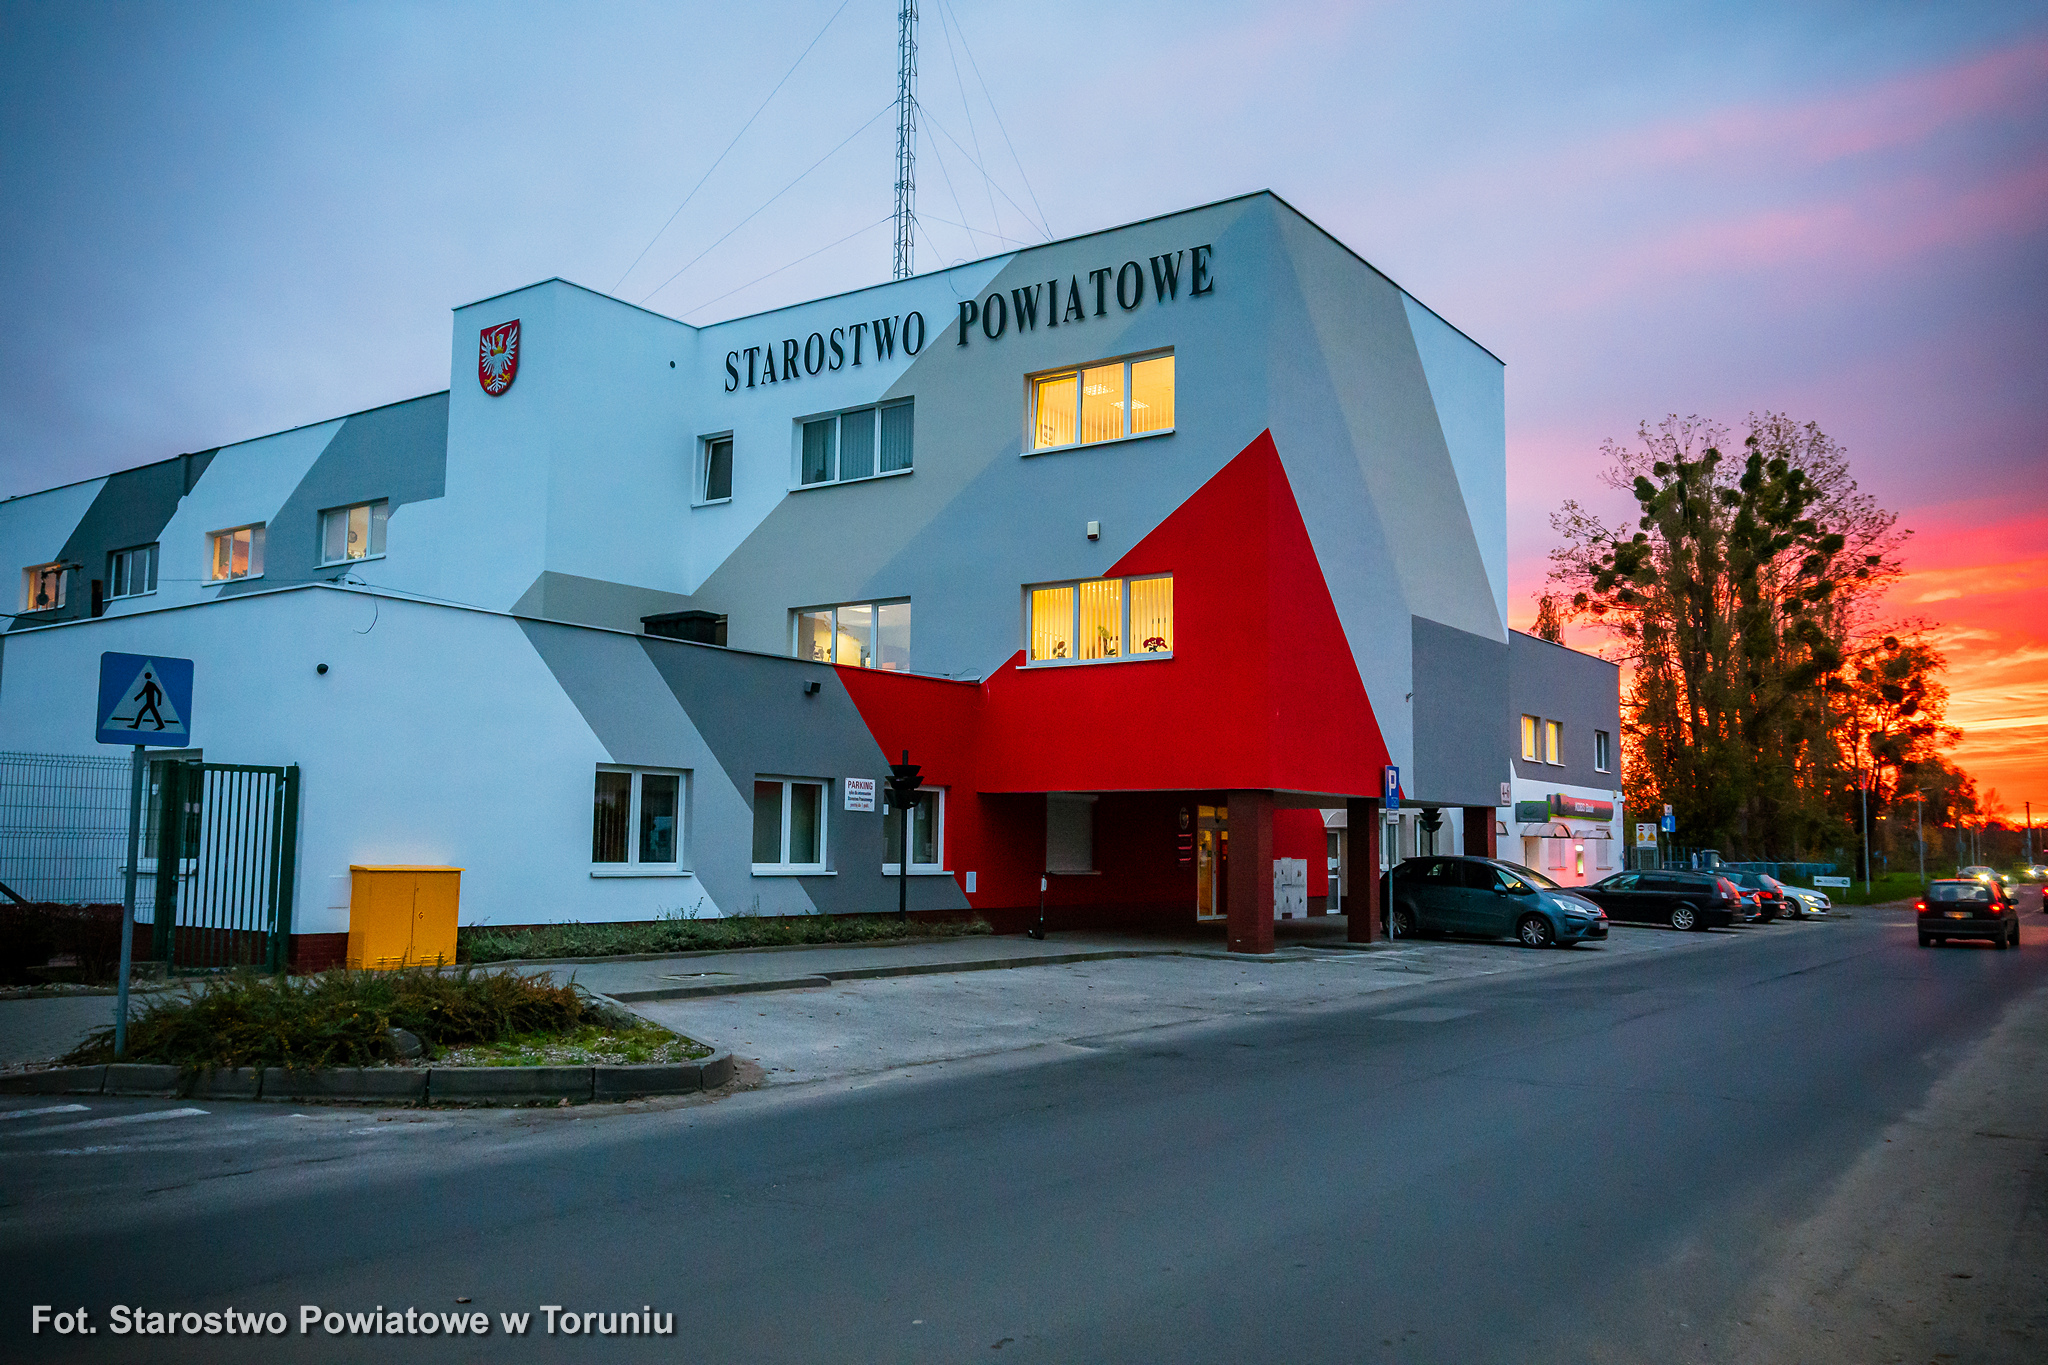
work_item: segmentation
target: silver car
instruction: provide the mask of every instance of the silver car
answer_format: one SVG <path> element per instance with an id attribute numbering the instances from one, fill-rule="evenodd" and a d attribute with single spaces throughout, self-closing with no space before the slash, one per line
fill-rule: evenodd
<path id="1" fill-rule="evenodd" d="M 1781 889 L 1788 901 L 1788 911 L 1791 917 L 1802 917 L 1808 915 L 1827 915 L 1831 908 L 1831 901 L 1825 893 L 1809 888 L 1803 888 L 1787 884 L 1781 884 Z"/>

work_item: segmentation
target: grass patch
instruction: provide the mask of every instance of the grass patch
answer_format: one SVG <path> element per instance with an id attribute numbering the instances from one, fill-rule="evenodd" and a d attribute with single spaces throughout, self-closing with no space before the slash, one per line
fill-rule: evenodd
<path id="1" fill-rule="evenodd" d="M 152 1002 L 129 1021 L 127 1060 L 199 1069 L 265 1066 L 294 1068 L 380 1065 L 398 1059 L 387 1030 L 400 1027 L 422 1038 L 431 1052 L 516 1038 L 566 1034 L 589 1022 L 584 998 L 576 987 L 557 987 L 544 975 L 466 970 L 447 974 L 417 969 L 393 972 L 332 971 L 305 978 L 268 977 L 249 973 L 227 975 Z M 112 1026 L 97 1031 L 61 1061 L 70 1065 L 113 1061 Z"/>
<path id="2" fill-rule="evenodd" d="M 458 961 L 481 963 L 526 959 L 549 959 L 878 941 L 888 939 L 939 939 L 991 934 L 993 928 L 984 920 L 947 921 L 903 920 L 889 915 L 741 916 L 697 919 L 675 916 L 644 922 L 587 924 L 578 923 L 506 929 L 477 925 L 458 929 Z"/>
<path id="3" fill-rule="evenodd" d="M 712 1048 L 653 1025 L 632 1029 L 605 1028 L 594 1024 L 580 1026 L 565 1033 L 532 1033 L 446 1050 L 435 1058 L 435 1065 L 460 1066 L 629 1065 L 697 1060 L 712 1054 Z"/>
<path id="4" fill-rule="evenodd" d="M 1835 905 L 1862 906 L 1913 899 L 1921 893 L 1922 883 L 1917 871 L 1890 871 L 1874 875 L 1867 893 L 1859 869 L 1850 888 L 1822 888 Z M 1952 869 L 1929 867 L 1929 880 L 1955 874 Z"/>

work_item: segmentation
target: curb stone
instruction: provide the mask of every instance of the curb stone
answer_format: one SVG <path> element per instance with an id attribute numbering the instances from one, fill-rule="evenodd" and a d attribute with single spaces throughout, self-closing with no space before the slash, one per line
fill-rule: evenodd
<path id="1" fill-rule="evenodd" d="M 107 1067 L 102 1065 L 16 1073 L 0 1077 L 0 1094 L 102 1094 Z"/>
<path id="2" fill-rule="evenodd" d="M 182 1095 L 213 1100 L 332 1100 L 377 1103 L 528 1103 L 538 1101 L 616 1100 L 696 1093 L 721 1087 L 732 1079 L 737 1063 L 728 1049 L 693 1062 L 578 1066 L 434 1068 L 335 1068 L 301 1071 L 277 1067 L 211 1070 L 189 1077 L 179 1067 L 124 1063 L 0 1075 L 0 1095 L 70 1094 L 170 1098 Z"/>
<path id="3" fill-rule="evenodd" d="M 101 1093 L 112 1096 L 176 1097 L 180 1091 L 183 1074 L 179 1067 L 168 1065 L 125 1063 L 113 1063 L 106 1066 Z"/>
<path id="4" fill-rule="evenodd" d="M 276 1067 L 263 1068 L 258 1098 L 265 1100 L 314 1099 L 350 1099 L 375 1102 L 418 1102 L 426 1097 L 427 1074 L 424 1070 L 397 1068 L 335 1068 L 298 1071 Z"/>

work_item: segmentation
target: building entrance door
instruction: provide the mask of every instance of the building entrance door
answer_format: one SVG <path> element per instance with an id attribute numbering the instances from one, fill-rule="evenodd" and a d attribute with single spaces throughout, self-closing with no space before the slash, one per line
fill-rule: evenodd
<path id="1" fill-rule="evenodd" d="M 1227 920 L 1228 876 L 1228 807 L 1206 806 L 1197 807 L 1198 818 L 1195 839 L 1197 894 L 1196 917 L 1198 921 Z"/>

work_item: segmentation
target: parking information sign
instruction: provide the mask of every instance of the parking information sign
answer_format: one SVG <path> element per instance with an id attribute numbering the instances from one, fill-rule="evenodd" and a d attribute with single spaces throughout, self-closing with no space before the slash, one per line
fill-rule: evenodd
<path id="1" fill-rule="evenodd" d="M 871 812 L 875 809 L 876 789 L 876 779 L 849 777 L 843 779 L 845 808 L 848 811 Z"/>
<path id="2" fill-rule="evenodd" d="M 1386 808 L 1398 807 L 1401 797 L 1399 766 L 1389 765 L 1383 769 L 1383 802 Z"/>
<path id="3" fill-rule="evenodd" d="M 194 668 L 192 660 L 162 656 L 145 656 L 108 652 L 101 656 L 96 741 L 108 744 L 183 747 L 189 746 L 192 692 Z"/>

